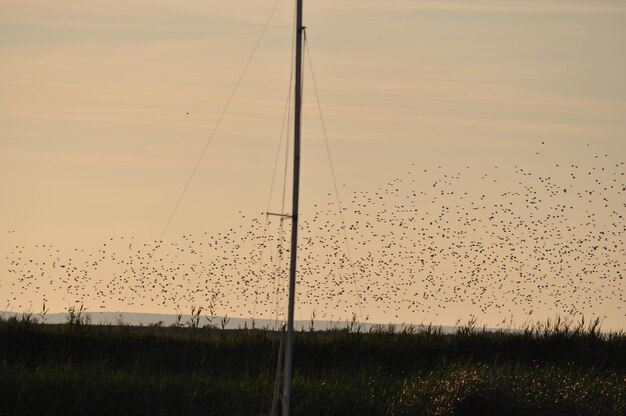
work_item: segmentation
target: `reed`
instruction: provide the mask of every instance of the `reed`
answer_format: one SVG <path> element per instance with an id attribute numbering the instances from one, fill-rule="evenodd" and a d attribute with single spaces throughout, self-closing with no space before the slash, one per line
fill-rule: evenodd
<path id="1" fill-rule="evenodd" d="M 623 332 L 602 333 L 597 320 L 576 322 L 562 318 L 511 330 L 487 331 L 470 321 L 453 334 L 446 334 L 435 326 L 378 326 L 366 331 L 350 321 L 329 331 L 315 331 L 310 327 L 297 333 L 295 339 L 293 409 L 297 415 L 486 415 L 490 414 L 559 415 L 626 415 L 626 337 Z M 256 328 L 234 330 L 189 324 L 182 327 L 75 324 L 75 317 L 60 325 L 44 325 L 29 317 L 13 317 L 0 322 L 0 415 L 77 414 L 97 415 L 120 414 L 258 415 L 269 413 L 273 388 L 279 337 L 277 332 Z"/>

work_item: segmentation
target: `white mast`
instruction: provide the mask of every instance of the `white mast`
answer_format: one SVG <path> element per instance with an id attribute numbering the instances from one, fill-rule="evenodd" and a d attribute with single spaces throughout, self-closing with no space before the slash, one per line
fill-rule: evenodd
<path id="1" fill-rule="evenodd" d="M 302 0 L 297 0 L 296 25 L 295 89 L 294 142 L 293 189 L 292 219 L 290 272 L 289 277 L 289 290 L 288 313 L 286 342 L 282 410 L 282 416 L 289 416 L 292 373 L 293 349 L 293 338 L 296 272 L 299 195 L 300 161 L 301 121 L 302 87 L 302 53 L 303 35 Z"/>

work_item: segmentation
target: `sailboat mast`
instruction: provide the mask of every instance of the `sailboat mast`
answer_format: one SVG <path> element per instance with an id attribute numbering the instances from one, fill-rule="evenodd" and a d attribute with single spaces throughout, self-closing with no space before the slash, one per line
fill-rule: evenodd
<path id="1" fill-rule="evenodd" d="M 302 83 L 302 70 L 303 22 L 303 0 L 297 0 L 296 24 L 295 88 L 294 143 L 293 188 L 292 221 L 290 260 L 289 289 L 288 313 L 284 373 L 284 378 L 282 408 L 282 416 L 289 416 L 292 372 L 293 350 L 294 315 L 296 275 L 297 244 L 299 201 L 300 159 L 301 125 Z"/>

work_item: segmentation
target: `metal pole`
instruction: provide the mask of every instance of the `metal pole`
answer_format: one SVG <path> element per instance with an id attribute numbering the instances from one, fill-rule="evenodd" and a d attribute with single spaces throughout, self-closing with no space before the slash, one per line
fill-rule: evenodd
<path id="1" fill-rule="evenodd" d="M 275 381 L 275 385 L 272 403 L 271 416 L 278 416 L 278 406 L 280 394 L 280 380 L 282 373 L 284 362 L 284 357 L 285 325 L 284 323 L 281 325 L 280 336 L 277 365 Z"/>
<path id="2" fill-rule="evenodd" d="M 296 35 L 295 89 L 294 140 L 293 196 L 292 213 L 291 256 L 289 282 L 289 296 L 286 346 L 285 355 L 284 378 L 282 408 L 282 416 L 289 416 L 290 408 L 290 399 L 292 375 L 294 314 L 296 276 L 297 242 L 299 199 L 300 157 L 301 121 L 302 81 L 302 49 L 303 33 L 302 0 L 297 0 Z"/>

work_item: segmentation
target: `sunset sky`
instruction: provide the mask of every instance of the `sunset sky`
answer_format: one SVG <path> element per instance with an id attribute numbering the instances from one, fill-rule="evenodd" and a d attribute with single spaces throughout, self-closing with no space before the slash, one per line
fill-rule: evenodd
<path id="1" fill-rule="evenodd" d="M 623 162 L 626 158 L 626 4 L 622 1 L 521 1 L 305 0 L 305 25 L 335 171 L 348 225 L 360 219 L 348 204 L 354 192 L 374 193 L 396 179 L 427 170 L 414 184 L 415 191 L 432 191 L 432 169 L 451 174 L 467 170 L 463 191 L 472 194 L 486 193 L 479 177 L 484 173 L 499 180 L 488 200 L 495 206 L 501 193 L 514 187 L 517 167 L 567 183 L 563 165 L 612 173 L 586 184 L 574 183 L 568 194 L 612 181 L 615 186 L 606 210 L 597 211 L 596 224 L 614 232 L 606 243 L 616 247 L 601 260 L 581 259 L 580 269 L 610 265 L 612 271 L 626 271 L 624 218 L 626 198 Z M 48 244 L 66 253 L 76 248 L 95 251 L 110 238 L 124 237 L 147 243 L 159 239 L 276 1 L 272 0 L 192 1 L 69 1 L 0 0 L 0 242 L 1 248 L 0 310 L 38 309 L 46 290 L 19 295 L 16 246 L 24 249 L 21 264 L 43 260 L 36 246 Z M 179 241 L 182 235 L 223 232 L 255 218 L 264 221 L 289 84 L 293 1 L 282 0 L 163 239 Z M 305 67 L 302 178 L 302 217 L 312 221 L 315 205 L 332 201 L 333 185 L 308 60 Z M 620 291 L 626 292 L 626 283 L 620 278 L 605 287 L 589 281 L 587 288 L 604 301 L 576 308 L 605 318 L 606 327 L 626 329 L 626 316 Z M 398 316 L 381 312 L 374 301 L 362 307 L 371 320 L 451 324 L 467 315 L 463 302 L 434 313 L 401 311 Z M 134 304 L 123 300 L 106 304 L 106 310 L 174 313 L 174 305 Z M 478 313 L 479 320 L 492 326 L 513 315 L 518 324 L 528 319 L 530 310 L 519 307 L 505 313 Z M 64 311 L 70 300 L 50 291 L 46 297 L 52 311 Z M 585 223 L 582 205 L 564 220 L 564 227 Z M 566 310 L 547 307 L 531 319 L 544 319 Z M 275 185 L 270 210 L 280 210 L 280 185 Z M 86 305 L 96 311 L 96 301 L 87 292 Z M 232 316 L 246 316 L 247 312 L 222 308 Z M 595 192 L 587 206 L 604 202 Z M 411 202 L 425 209 L 432 199 Z M 299 312 L 308 319 L 310 305 Z M 451 271 L 457 263 L 439 266 Z M 576 269 L 575 258 L 566 260 Z"/>

